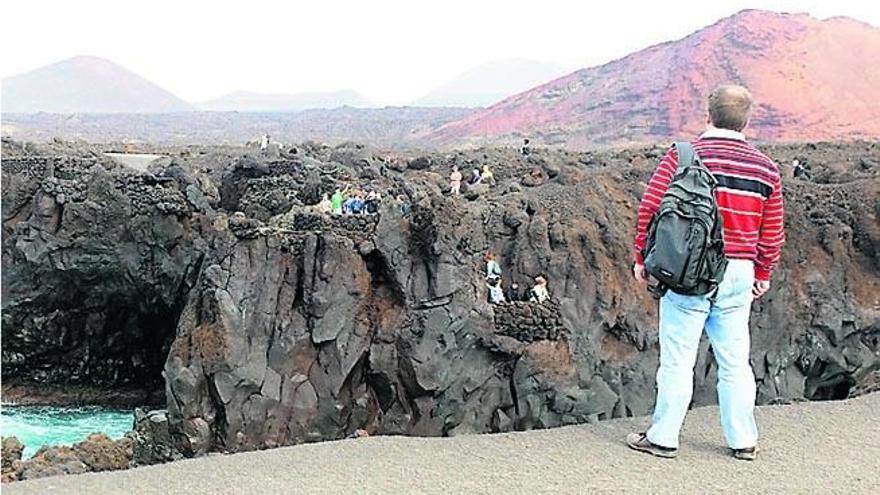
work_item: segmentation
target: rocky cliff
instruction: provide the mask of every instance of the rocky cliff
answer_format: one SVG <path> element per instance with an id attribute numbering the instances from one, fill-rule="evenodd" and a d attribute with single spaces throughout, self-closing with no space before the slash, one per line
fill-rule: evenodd
<path id="1" fill-rule="evenodd" d="M 487 149 L 428 155 L 382 153 L 351 144 L 330 147 L 309 143 L 263 159 L 242 148 L 174 148 L 146 173 L 125 169 L 85 146 L 24 144 L 3 142 L 3 387 L 74 386 L 111 391 L 134 388 L 141 396 L 164 395 L 171 432 L 183 454 L 247 450 L 344 437 L 359 428 L 375 434 L 450 435 L 547 427 L 648 413 L 652 406 L 657 357 L 656 303 L 630 281 L 629 262 L 637 202 L 663 147 L 576 153 L 538 149 L 526 159 L 511 149 Z M 755 305 L 752 347 L 761 403 L 845 397 L 858 387 L 870 387 L 880 366 L 880 146 L 876 143 L 773 146 L 767 151 L 784 164 L 797 157 L 812 166 L 813 182 L 786 178 L 788 244 L 771 293 Z M 542 305 L 519 303 L 494 308 L 486 302 L 482 253 L 497 252 L 506 279 L 527 286 L 536 274 L 548 277 L 552 301 Z M 377 216 L 323 217 L 313 210 L 320 195 L 346 183 L 381 192 L 386 197 Z M 448 195 L 446 178 L 453 164 L 466 169 L 492 166 L 498 183 L 471 188 L 458 197 Z M 715 364 L 705 343 L 696 370 L 695 405 L 715 402 Z M 412 208 L 406 212 L 391 198 L 400 194 Z"/>

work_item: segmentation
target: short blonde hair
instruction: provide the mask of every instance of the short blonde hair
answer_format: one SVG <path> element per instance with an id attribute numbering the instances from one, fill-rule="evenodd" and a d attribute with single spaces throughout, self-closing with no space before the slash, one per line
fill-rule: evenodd
<path id="1" fill-rule="evenodd" d="M 708 99 L 708 110 L 712 125 L 718 128 L 741 131 L 747 126 L 750 117 L 752 104 L 752 96 L 745 87 L 736 85 L 720 85 L 712 91 Z"/>

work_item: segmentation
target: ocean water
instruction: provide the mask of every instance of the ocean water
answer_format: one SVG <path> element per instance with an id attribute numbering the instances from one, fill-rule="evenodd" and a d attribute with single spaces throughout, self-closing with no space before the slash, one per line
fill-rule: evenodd
<path id="1" fill-rule="evenodd" d="M 42 445 L 69 445 L 83 440 L 92 433 L 102 432 L 114 439 L 120 438 L 133 427 L 133 410 L 114 410 L 95 406 L 77 407 L 25 406 L 8 405 L 4 404 L 0 409 L 0 435 L 5 436 L 14 436 L 25 445 L 23 459 L 30 458 Z"/>

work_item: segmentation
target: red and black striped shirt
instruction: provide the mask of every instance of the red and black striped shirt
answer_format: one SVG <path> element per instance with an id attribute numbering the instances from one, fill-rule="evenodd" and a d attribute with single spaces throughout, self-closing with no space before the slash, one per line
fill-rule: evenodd
<path id="1" fill-rule="evenodd" d="M 692 143 L 696 152 L 718 181 L 716 196 L 718 206 L 724 221 L 724 251 L 728 258 L 753 260 L 755 264 L 755 275 L 757 280 L 769 280 L 773 270 L 777 265 L 785 238 L 783 227 L 783 203 L 780 172 L 773 161 L 745 141 L 741 133 L 720 129 L 711 129 Z M 641 254 L 646 242 L 648 224 L 658 209 L 662 197 L 665 193 L 677 167 L 677 154 L 673 146 L 664 156 L 649 182 L 639 207 L 634 259 L 638 263 L 644 263 Z"/>

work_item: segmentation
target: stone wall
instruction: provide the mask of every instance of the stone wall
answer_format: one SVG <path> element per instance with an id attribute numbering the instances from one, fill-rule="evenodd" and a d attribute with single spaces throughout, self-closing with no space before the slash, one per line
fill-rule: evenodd
<path id="1" fill-rule="evenodd" d="M 558 304 L 551 300 L 543 303 L 531 302 L 507 302 L 493 305 L 495 329 L 498 334 L 512 337 L 521 342 L 532 342 L 542 340 L 556 341 L 566 336 L 566 328 L 564 327 Z"/>

